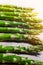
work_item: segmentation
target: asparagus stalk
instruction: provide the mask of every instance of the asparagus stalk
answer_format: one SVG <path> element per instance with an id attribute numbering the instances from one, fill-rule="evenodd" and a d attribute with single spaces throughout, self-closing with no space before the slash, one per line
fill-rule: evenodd
<path id="1" fill-rule="evenodd" d="M 43 24 L 41 23 L 36 23 L 24 22 L 20 22 L 12 21 L 8 21 L 0 20 L 0 26 L 3 27 L 17 27 L 21 28 L 34 29 L 43 29 Z"/>
<path id="2" fill-rule="evenodd" d="M 21 34 L 18 33 L 14 34 L 10 34 L 6 33 L 8 34 L 2 33 L 0 35 L 0 40 L 1 42 L 5 41 L 3 42 L 8 41 L 6 42 L 10 41 L 11 43 L 11 41 L 16 42 L 24 42 L 36 45 L 42 45 L 43 44 L 41 40 L 39 39 L 41 38 L 39 38 L 34 35 Z"/>
<path id="3" fill-rule="evenodd" d="M 8 27 L 0 27 L 0 33 L 17 33 L 28 34 L 34 34 L 32 35 L 41 34 L 39 33 L 43 32 L 43 30 L 41 28 L 40 30 L 36 29 L 27 29 L 19 28 L 15 27 L 17 28 L 14 28 L 10 27 L 12 28 Z"/>
<path id="4" fill-rule="evenodd" d="M 8 5 L 1 5 L 0 3 L 0 7 L 4 7 L 13 8 L 19 9 L 28 10 L 33 10 L 35 8 L 29 8 L 31 7 L 28 8 L 24 7 L 26 8 L 18 6 Z"/>
<path id="5" fill-rule="evenodd" d="M 3 7 L 0 6 L 0 11 L 4 11 L 8 12 L 6 11 L 13 12 L 24 12 L 29 13 L 27 12 L 32 12 L 32 9 L 26 10 L 27 9 L 22 9 L 18 8 L 17 10 L 17 8 L 13 8 Z"/>
<path id="6" fill-rule="evenodd" d="M 2 14 L 0 14 L 0 20 L 7 20 L 16 21 L 27 22 L 33 22 L 35 23 L 38 22 L 36 23 L 41 22 L 43 21 L 39 18 L 31 17 L 27 17 L 15 16 L 10 16 Z"/>
<path id="7" fill-rule="evenodd" d="M 30 53 L 37 53 L 41 51 L 43 51 L 43 45 L 33 46 L 21 47 L 23 46 L 15 46 L 17 47 L 13 46 L 4 46 L 0 45 L 0 52 L 3 53 L 13 53 L 11 52 L 16 53 L 23 53 L 21 54 L 25 53 L 29 54 Z"/>
<path id="8" fill-rule="evenodd" d="M 25 12 L 25 10 L 27 11 L 31 10 L 30 11 L 34 10 L 34 8 L 29 8 L 31 7 L 27 8 L 17 6 L 7 5 L 0 5 L 0 7 L 6 8 L 10 8 L 13 9 L 11 8 L 16 9 L 24 10 Z"/>
<path id="9" fill-rule="evenodd" d="M 43 62 L 37 60 L 33 60 L 29 58 L 25 57 L 22 57 L 18 55 L 14 54 L 5 54 L 1 53 L 0 56 L 2 56 L 2 58 L 0 60 L 1 63 L 10 63 L 8 62 L 13 63 L 15 63 L 19 65 L 23 65 L 21 64 L 26 65 L 43 65 Z"/>
<path id="10" fill-rule="evenodd" d="M 27 13 L 19 12 L 6 12 L 0 11 L 0 14 L 6 15 L 17 16 L 26 17 L 30 17 L 35 16 L 39 13 L 35 12 L 29 13 L 31 12 Z"/>

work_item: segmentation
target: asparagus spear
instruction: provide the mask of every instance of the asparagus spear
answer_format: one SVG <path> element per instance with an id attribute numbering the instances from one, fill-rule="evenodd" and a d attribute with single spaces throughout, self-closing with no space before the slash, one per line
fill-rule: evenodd
<path id="1" fill-rule="evenodd" d="M 29 6 L 29 8 L 17 6 L 9 5 L 1 5 L 0 3 L 0 7 L 4 7 L 13 8 L 21 9 L 28 10 L 33 10 L 35 8 L 30 8 Z"/>
<path id="2" fill-rule="evenodd" d="M 27 9 L 22 9 L 18 8 L 20 9 L 14 8 L 2 7 L 0 5 L 0 11 L 4 11 L 8 12 L 6 11 L 13 12 L 24 12 L 29 13 L 27 12 L 32 12 L 32 9 L 26 10 Z"/>
<path id="3" fill-rule="evenodd" d="M 22 57 L 18 55 L 14 54 L 5 54 L 1 53 L 0 56 L 2 56 L 2 57 L 0 60 L 1 63 L 10 63 L 8 62 L 13 63 L 15 63 L 19 65 L 23 65 L 21 64 L 26 65 L 43 65 L 43 62 L 37 60 L 33 60 L 29 58 L 25 57 Z M 2 59 L 2 62 L 1 60 Z"/>
<path id="4" fill-rule="evenodd" d="M 24 10 L 28 10 L 26 11 L 30 10 L 31 11 L 35 9 L 30 7 L 28 8 L 24 7 L 26 8 L 17 6 L 7 5 L 0 5 L 0 7 L 9 8 L 17 9 Z"/>
<path id="5" fill-rule="evenodd" d="M 20 22 L 12 21 L 8 21 L 0 20 L 0 26 L 4 27 L 2 26 L 6 27 L 4 26 L 15 27 L 25 27 L 26 28 L 27 27 L 28 29 L 28 25 L 26 25 L 30 23 L 28 22 L 29 23 L 25 22 Z"/>
<path id="6" fill-rule="evenodd" d="M 34 35 L 21 34 L 18 33 L 14 34 L 10 34 L 6 33 L 8 34 L 4 33 L 1 33 L 0 36 L 0 41 L 4 42 L 2 41 L 6 42 L 5 41 L 9 42 L 8 41 L 20 42 L 24 42 L 36 45 L 42 45 L 43 44 L 41 40 L 39 39 L 41 38 L 39 38 Z"/>
<path id="7" fill-rule="evenodd" d="M 17 28 L 16 26 L 16 28 L 4 27 L 0 27 L 0 33 L 17 33 L 28 34 L 26 33 L 36 35 L 37 34 L 41 34 L 39 33 L 43 32 L 43 30 L 41 28 L 40 30 L 36 29 L 29 29 Z"/>
<path id="8" fill-rule="evenodd" d="M 0 20 L 0 27 L 9 27 L 7 26 L 12 27 L 17 27 L 21 28 L 34 29 L 43 29 L 43 25 L 40 23 L 36 23 L 24 22 L 20 22 L 12 21 L 8 21 Z"/>
<path id="9" fill-rule="evenodd" d="M 16 16 L 27 17 L 35 16 L 39 13 L 35 12 L 30 13 L 29 11 L 29 13 L 17 12 L 6 12 L 0 11 L 0 14 L 7 15 Z"/>
<path id="10" fill-rule="evenodd" d="M 11 16 L 0 14 L 0 20 L 7 20 L 16 21 L 27 22 L 33 22 L 35 23 L 38 22 L 36 23 L 41 22 L 43 21 L 39 18 L 31 17 L 27 17 L 15 16 Z"/>
<path id="11" fill-rule="evenodd" d="M 13 53 L 11 52 L 16 53 L 23 53 L 21 54 L 26 53 L 37 53 L 41 51 L 43 51 L 43 45 L 33 46 L 21 47 L 23 46 L 15 46 L 17 47 L 13 46 L 4 46 L 0 45 L 0 52 L 3 53 L 7 53 L 5 52 L 9 53 Z"/>

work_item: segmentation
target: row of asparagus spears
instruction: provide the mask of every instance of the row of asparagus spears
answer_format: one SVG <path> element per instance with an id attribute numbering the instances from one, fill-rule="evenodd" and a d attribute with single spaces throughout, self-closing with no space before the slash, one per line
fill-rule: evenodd
<path id="1" fill-rule="evenodd" d="M 34 54 L 35 53 L 39 53 L 37 52 L 43 51 L 43 45 L 31 46 L 23 47 L 25 46 L 6 46 L 0 45 L 0 53 L 19 53 L 17 54 L 22 53 L 23 54 L 24 53 L 28 54 L 33 53 Z"/>
<path id="2" fill-rule="evenodd" d="M 0 62 L 3 63 L 16 63 L 18 65 L 43 65 L 43 62 L 41 62 L 37 60 L 33 60 L 27 57 L 22 57 L 16 54 L 7 54 L 1 53 L 0 56 Z"/>
<path id="3" fill-rule="evenodd" d="M 15 9 L 18 10 L 18 8 L 16 7 L 15 8 L 10 7 L 9 5 L 6 5 L 4 6 L 4 5 L 0 5 L 0 18 L 1 20 L 11 20 L 12 21 L 12 20 L 15 20 L 15 21 L 22 21 L 22 22 L 41 22 L 42 20 L 40 18 L 33 17 L 37 15 L 37 13 L 29 12 L 28 13 L 22 12 L 22 10 L 24 11 L 24 10 L 31 10 L 32 11 L 32 8 L 29 8 L 29 9 L 22 9 L 22 8 L 19 8 L 19 10 L 21 10 L 21 12 L 15 11 Z M 14 9 L 13 13 L 12 11 L 9 12 L 9 10 L 11 10 Z M 7 10 L 7 9 L 9 9 Z M 8 7 L 9 6 L 9 7 Z M 7 11 L 7 12 L 6 12 Z"/>
<path id="4" fill-rule="evenodd" d="M 17 46 L 18 47 L 12 46 L 4 46 L 0 45 L 0 53 L 1 51 L 0 56 L 0 62 L 3 63 L 10 63 L 8 62 L 12 63 L 16 63 L 18 65 L 43 65 L 43 62 L 38 61 L 36 60 L 32 60 L 32 59 L 25 57 L 27 58 L 19 56 L 15 54 L 12 53 L 29 53 L 27 54 L 32 53 L 37 53 L 41 51 L 43 51 L 43 45 L 40 44 L 43 44 L 43 42 L 37 37 L 35 37 L 37 36 L 32 34 L 38 34 L 42 32 L 43 32 L 42 28 L 43 30 L 43 25 L 41 24 L 42 20 L 41 19 L 36 17 L 37 15 L 37 13 L 34 13 L 32 12 L 33 8 L 23 8 L 15 6 L 5 5 L 0 5 L 0 42 L 3 41 L 10 41 L 21 42 L 25 42 L 33 44 L 37 44 L 39 46 L 29 46 L 25 47 Z M 14 34 L 11 34 L 12 33 Z M 12 54 L 9 54 L 10 53 Z"/>
<path id="5" fill-rule="evenodd" d="M 22 34 L 17 33 L 13 34 L 9 33 L 10 34 L 6 33 L 0 33 L 0 40 L 1 42 L 5 41 L 9 42 L 8 41 L 20 42 L 24 42 L 32 44 L 36 45 L 34 44 L 38 45 L 43 44 L 43 43 L 40 39 L 40 38 L 35 35 Z"/>
<path id="6" fill-rule="evenodd" d="M 18 15 L 18 14 L 22 14 L 23 12 L 21 12 L 19 13 L 19 12 L 17 13 L 17 11 L 15 12 L 15 8 L 17 10 L 20 9 L 22 11 L 23 10 L 24 11 L 24 10 L 32 10 L 30 7 L 29 9 L 21 8 L 15 6 L 15 7 L 14 6 L 10 6 L 10 5 L 0 5 L 0 26 L 6 26 L 6 27 L 0 27 L 0 33 L 2 33 L 2 34 L 0 34 L 0 41 L 6 41 L 6 40 L 10 40 L 11 41 L 11 40 L 14 40 L 14 41 L 26 41 L 27 42 L 29 41 L 30 43 L 35 43 L 35 44 L 42 44 L 42 42 L 40 41 L 40 39 L 36 37 L 34 37 L 34 35 L 29 35 L 29 34 L 38 34 L 40 33 L 43 32 L 43 30 L 42 29 L 40 29 L 41 28 L 41 24 L 39 23 L 38 22 L 41 22 L 42 20 L 39 19 L 35 17 L 21 17 L 21 16 L 14 16 L 12 15 L 13 13 Z M 37 29 L 23 29 L 27 27 L 27 28 L 32 28 L 33 27 L 34 28 L 35 27 L 35 28 L 39 28 L 40 30 L 37 30 Z M 14 10 L 14 12 L 10 11 L 10 12 L 8 11 L 9 9 L 11 10 L 12 9 Z M 4 21 L 4 20 L 15 20 L 15 21 Z M 8 9 L 7 12 L 4 12 L 4 9 Z M 7 33 L 13 33 L 13 34 L 7 34 Z M 24 13 L 23 15 L 27 13 Z M 42 28 L 43 28 L 43 25 L 42 25 Z M 12 28 L 12 27 L 15 27 L 15 28 Z M 7 14 L 9 14 L 8 16 Z M 30 22 L 32 22 L 31 24 Z M 8 25 L 9 27 L 7 27 Z M 18 33 L 17 35 L 16 33 Z M 9 14 L 9 13 L 11 13 Z M 12 14 L 10 15 L 10 14 Z M 1 19 L 3 19 L 1 20 Z M 16 21 L 18 21 L 16 22 Z M 22 22 L 22 21 L 24 21 Z M 35 24 L 37 24 L 35 25 Z M 6 33 L 4 34 L 4 33 Z M 21 34 L 21 33 L 23 33 Z M 29 33 L 27 34 L 27 33 Z M 6 10 L 5 10 L 6 11 Z M 31 14 L 31 13 L 30 13 Z M 33 22 L 34 22 L 34 23 Z M 37 23 L 36 22 L 37 22 Z M 36 27 L 35 26 L 36 26 Z M 10 27 L 11 27 L 11 28 Z M 17 27 L 18 27 L 18 28 Z M 15 34 L 14 33 L 15 33 Z M 19 33 L 20 33 L 20 34 Z M 25 34 L 24 33 L 25 33 Z M 14 35 L 14 36 L 13 35 Z M 12 37 L 13 36 L 13 37 Z"/>

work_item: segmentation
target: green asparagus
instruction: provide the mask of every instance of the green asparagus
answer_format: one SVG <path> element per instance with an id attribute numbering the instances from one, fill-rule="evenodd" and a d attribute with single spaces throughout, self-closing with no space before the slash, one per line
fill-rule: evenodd
<path id="1" fill-rule="evenodd" d="M 33 34 L 34 35 L 39 34 L 43 32 L 43 29 L 37 30 L 39 29 L 29 29 L 19 28 L 15 27 L 17 28 L 14 28 L 10 27 L 12 28 L 8 27 L 0 27 L 0 33 L 16 33 L 27 34 Z"/>
<path id="2" fill-rule="evenodd" d="M 30 8 L 25 8 L 17 6 L 5 5 L 0 5 L 0 8 L 10 8 L 15 10 L 16 9 L 17 10 L 18 8 L 21 12 L 21 10 L 25 12 L 26 10 L 27 12 L 30 11 L 34 10 L 34 8 L 32 8 L 28 7 Z"/>
<path id="3" fill-rule="evenodd" d="M 0 3 L 0 7 L 4 7 L 13 8 L 21 9 L 28 10 L 33 10 L 35 8 L 29 8 L 31 7 L 28 8 L 24 7 L 26 8 L 18 6 L 8 5 L 1 5 Z"/>
<path id="4" fill-rule="evenodd" d="M 42 45 L 43 44 L 41 40 L 40 41 L 40 37 L 39 39 L 36 35 L 33 35 L 21 34 L 18 33 L 14 34 L 2 33 L 0 35 L 0 40 L 1 42 L 5 41 L 9 42 L 7 41 L 19 42 L 24 42 L 36 45 Z"/>
<path id="5" fill-rule="evenodd" d="M 24 22 L 20 22 L 12 21 L 8 21 L 0 20 L 0 27 L 17 27 L 21 28 L 34 29 L 43 29 L 43 24 L 41 23 L 36 23 Z"/>
<path id="6" fill-rule="evenodd" d="M 4 11 L 9 12 L 7 11 L 12 12 L 24 12 L 29 13 L 27 12 L 32 12 L 32 9 L 26 10 L 22 9 L 12 8 L 4 7 L 0 7 L 0 11 Z"/>
<path id="7" fill-rule="evenodd" d="M 31 12 L 27 13 L 19 12 L 6 12 L 0 11 L 0 14 L 6 15 L 17 16 L 26 17 L 30 17 L 35 16 L 39 13 L 35 12 L 29 13 Z"/>
<path id="8" fill-rule="evenodd" d="M 13 46 L 4 46 L 0 45 L 0 52 L 3 53 L 7 53 L 5 52 L 9 53 L 13 53 L 11 52 L 16 53 L 23 53 L 21 54 L 25 53 L 29 53 L 27 54 L 32 53 L 37 53 L 41 51 L 43 51 L 43 45 L 33 46 L 21 47 L 23 46 L 15 46 L 17 47 Z"/>
<path id="9" fill-rule="evenodd" d="M 10 16 L 2 14 L 0 14 L 0 20 L 7 20 L 16 21 L 27 22 L 33 22 L 35 23 L 38 22 L 36 23 L 41 22 L 43 21 L 39 18 L 33 17 L 27 17 L 15 16 Z"/>
<path id="10" fill-rule="evenodd" d="M 0 60 L 0 62 L 3 63 L 10 63 L 8 62 L 13 63 L 15 63 L 19 65 L 43 65 L 43 62 L 37 60 L 33 60 L 27 57 L 22 57 L 18 55 L 14 54 L 6 54 L 0 53 L 0 57 L 1 55 Z M 1 58 L 1 57 L 2 57 L 3 58 Z"/>

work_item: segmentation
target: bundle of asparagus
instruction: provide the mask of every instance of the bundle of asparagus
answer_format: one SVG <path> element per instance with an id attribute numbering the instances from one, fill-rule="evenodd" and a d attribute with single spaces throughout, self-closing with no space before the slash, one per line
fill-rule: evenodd
<path id="1" fill-rule="evenodd" d="M 15 63 L 19 65 L 23 65 L 21 64 L 26 65 L 43 65 L 43 62 L 41 62 L 37 60 L 33 60 L 29 58 L 25 57 L 22 57 L 15 54 L 5 54 L 1 53 L 0 56 L 0 62 L 3 63 Z"/>
<path id="2" fill-rule="evenodd" d="M 21 42 L 25 42 L 38 45 L 41 44 L 43 44 L 41 40 L 37 37 L 34 35 L 21 34 L 17 33 L 18 34 L 11 34 L 5 33 L 1 33 L 0 36 L 0 41 L 8 41 L 6 42 L 10 41 Z"/>
<path id="3" fill-rule="evenodd" d="M 38 30 L 36 29 L 30 29 L 18 28 L 16 26 L 16 28 L 4 27 L 0 27 L 0 33 L 16 33 L 27 34 L 31 34 L 35 35 L 36 34 L 41 34 L 39 33 L 43 32 L 43 29 Z"/>
<path id="4" fill-rule="evenodd" d="M 21 54 L 25 53 L 30 54 L 31 53 L 35 54 L 33 53 L 39 53 L 37 52 L 43 51 L 43 45 L 33 46 L 21 47 L 23 46 L 15 46 L 17 47 L 13 46 L 6 46 L 0 45 L 0 52 L 3 53 L 23 53 Z"/>
<path id="5" fill-rule="evenodd" d="M 25 10 L 26 11 L 26 10 L 31 10 L 32 11 L 33 9 L 32 8 L 26 9 L 26 8 L 20 8 L 20 7 L 17 7 L 15 6 L 15 7 L 13 6 L 12 7 L 10 5 L 0 5 L 0 19 L 2 19 L 2 20 L 0 20 L 0 26 L 7 26 L 7 27 L 0 27 L 0 31 L 1 33 L 6 33 L 6 34 L 0 34 L 0 38 L 1 40 L 0 41 L 12 40 L 12 41 L 25 41 L 25 42 L 29 42 L 33 44 L 42 44 L 42 42 L 40 41 L 40 39 L 37 37 L 34 36 L 35 34 L 39 34 L 40 33 L 43 32 L 43 30 L 42 29 L 39 30 L 34 28 L 41 28 L 42 27 L 43 28 L 43 25 L 41 26 L 41 24 L 39 22 L 41 22 L 42 20 L 32 16 L 32 12 L 31 13 L 29 11 L 28 14 L 25 12 L 23 13 L 23 12 L 17 12 L 17 11 L 15 11 L 15 8 L 16 10 L 20 9 L 22 11 L 23 10 L 24 11 Z M 10 9 L 11 10 L 13 9 L 13 11 L 15 11 L 15 12 L 12 12 L 12 11 L 9 12 L 8 10 Z M 14 21 L 10 21 L 8 22 L 8 21 L 4 21 L 4 20 L 14 20 Z M 22 15 L 24 15 L 27 14 L 26 17 L 24 16 L 22 17 Z M 28 14 L 31 15 L 31 17 L 28 16 Z M 28 29 L 28 28 L 33 28 L 33 29 Z M 10 34 L 10 33 L 15 33 L 15 34 Z M 3 12 L 7 10 L 7 12 Z M 15 28 L 12 28 L 12 27 L 15 27 Z M 7 31 L 9 34 L 7 34 Z M 32 22 L 31 24 L 30 22 Z M 16 34 L 17 32 L 18 34 Z M 29 34 L 31 34 L 30 36 Z M 13 14 L 14 13 L 14 15 Z M 12 14 L 10 15 L 10 14 Z M 16 16 L 16 15 L 18 15 Z M 19 15 L 21 15 L 19 16 Z M 16 21 L 18 21 L 16 22 Z M 38 26 L 38 25 L 40 25 Z M 8 26 L 10 26 L 8 27 Z M 17 27 L 19 27 L 17 28 Z M 22 27 L 24 27 L 22 28 Z M 8 10 L 7 9 L 8 9 Z M 14 16 L 15 15 L 15 16 Z M 2 21 L 3 20 L 3 21 Z M 20 21 L 21 21 L 21 22 Z M 11 28 L 10 28 L 11 27 Z M 20 33 L 20 34 L 19 33 Z M 21 34 L 22 33 L 22 34 Z M 34 35 L 33 35 L 34 34 Z M 13 35 L 14 35 L 14 36 Z M 13 37 L 12 37 L 13 36 Z M 14 39 L 13 39 L 14 38 Z"/>
<path id="6" fill-rule="evenodd" d="M 31 10 L 32 12 L 33 8 L 28 8 L 28 9 L 25 8 L 14 7 L 14 6 L 10 7 L 9 5 L 0 5 L 0 19 L 3 19 L 3 20 L 15 20 L 15 21 L 22 21 L 22 22 L 25 22 L 25 21 L 31 21 L 31 22 L 41 22 L 42 20 L 38 18 L 36 18 L 32 16 L 36 16 L 37 15 L 37 13 L 33 13 L 31 12 L 31 13 L 28 11 L 28 13 L 22 12 L 22 9 L 24 11 L 24 10 Z M 21 12 L 18 12 L 18 10 L 21 10 Z M 12 12 L 13 9 L 14 11 Z M 11 15 L 9 16 L 9 15 Z M 16 9 L 16 10 L 15 9 Z M 11 10 L 11 11 L 10 10 Z M 5 12 L 4 11 L 5 11 Z M 7 11 L 7 12 L 6 12 Z M 9 11 L 10 11 L 10 12 Z M 26 12 L 27 12 L 27 11 Z M 31 16 L 31 17 L 30 16 Z"/>
<path id="7" fill-rule="evenodd" d="M 30 43 L 35 45 L 35 44 L 39 46 L 29 46 L 25 47 L 17 46 L 18 47 L 12 46 L 6 46 L 0 45 L 0 53 L 1 51 L 0 56 L 0 62 L 3 63 L 9 63 L 10 62 L 15 63 L 19 65 L 43 65 L 43 62 L 38 61 L 29 59 L 27 58 L 21 57 L 15 54 L 8 54 L 9 53 L 11 52 L 12 53 L 12 52 L 17 53 L 37 53 L 41 51 L 43 51 L 43 44 L 42 46 L 43 42 L 40 40 L 39 36 L 38 38 L 36 34 L 41 34 L 39 33 L 43 32 L 43 25 L 41 24 L 42 20 L 41 19 L 36 17 L 37 15 L 37 13 L 34 13 L 32 12 L 33 8 L 24 8 L 15 6 L 5 5 L 0 5 L 0 43 L 2 41 L 3 42 L 4 41 L 9 42 L 7 41 L 21 42 L 25 42 Z M 7 53 L 7 54 L 3 54 L 3 53 Z"/>

